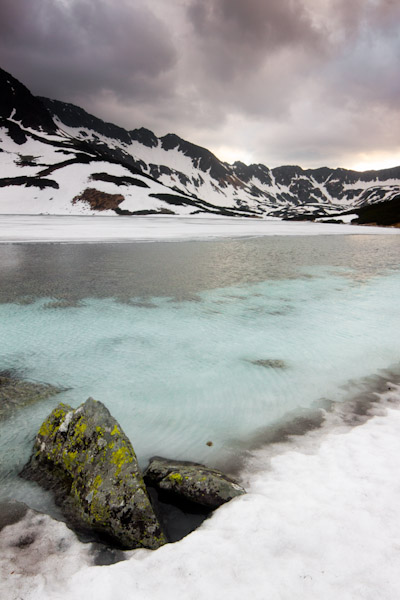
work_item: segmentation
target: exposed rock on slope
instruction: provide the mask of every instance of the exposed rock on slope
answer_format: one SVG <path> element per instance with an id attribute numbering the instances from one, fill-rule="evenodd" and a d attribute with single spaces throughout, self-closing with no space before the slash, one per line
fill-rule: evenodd
<path id="1" fill-rule="evenodd" d="M 148 496 L 132 445 L 116 421 L 103 404 L 90 398 L 76 410 L 61 403 L 43 423 L 35 440 L 32 457 L 22 472 L 23 477 L 36 481 L 48 489 L 52 489 L 68 521 L 78 529 L 96 532 L 120 546 L 128 549 L 141 547 L 155 549 L 166 542 Z"/>

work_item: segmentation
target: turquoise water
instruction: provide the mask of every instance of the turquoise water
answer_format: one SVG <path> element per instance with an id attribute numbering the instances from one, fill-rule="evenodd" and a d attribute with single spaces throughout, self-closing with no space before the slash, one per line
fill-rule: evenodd
<path id="1" fill-rule="evenodd" d="M 33 438 L 42 420 L 60 400 L 78 407 L 89 395 L 105 403 L 132 441 L 142 466 L 154 454 L 218 465 L 239 456 L 263 428 L 291 418 L 292 413 L 326 400 L 340 401 L 346 397 L 349 382 L 372 375 L 399 362 L 400 271 L 397 267 L 400 245 L 396 235 L 377 240 L 374 236 L 351 240 L 338 236 L 341 240 L 324 238 L 257 240 L 180 244 L 128 244 L 118 248 L 37 245 L 29 253 L 26 246 L 0 248 L 3 301 L 0 305 L 0 370 L 11 369 L 32 380 L 46 382 L 66 389 L 60 395 L 23 410 L 0 425 L 1 453 L 0 470 L 2 497 L 16 497 L 40 508 L 50 500 L 35 485 L 16 479 L 16 474 L 28 458 Z M 132 266 L 129 274 L 120 264 Z M 218 254 L 225 269 L 222 274 Z"/>

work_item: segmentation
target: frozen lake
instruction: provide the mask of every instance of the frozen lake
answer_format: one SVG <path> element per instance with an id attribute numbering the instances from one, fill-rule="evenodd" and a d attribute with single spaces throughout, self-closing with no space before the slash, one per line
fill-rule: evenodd
<path id="1" fill-rule="evenodd" d="M 220 232 L 211 228 L 210 220 L 203 227 L 208 241 L 181 241 L 173 243 L 115 243 L 114 232 L 105 244 L 75 244 L 0 244 L 0 370 L 12 370 L 28 379 L 47 382 L 67 389 L 61 395 L 24 410 L 1 425 L 0 499 L 18 498 L 35 508 L 57 514 L 48 496 L 34 485 L 19 480 L 16 475 L 28 457 L 35 432 L 45 416 L 61 400 L 77 406 L 90 395 L 105 403 L 131 439 L 143 467 L 152 454 L 199 461 L 237 471 L 253 494 L 217 513 L 207 525 L 179 544 L 192 544 L 190 552 L 205 552 L 200 539 L 210 530 L 212 543 L 221 538 L 212 523 L 228 525 L 230 509 L 238 521 L 250 519 L 246 503 L 261 514 L 261 496 L 276 502 L 277 481 L 286 481 L 280 491 L 291 496 L 290 481 L 297 482 L 287 459 L 273 473 L 272 489 L 267 487 L 270 451 L 262 450 L 270 439 L 281 440 L 278 432 L 314 407 L 328 408 L 342 401 L 346 407 L 363 390 L 368 395 L 381 388 L 386 373 L 399 377 L 400 336 L 399 271 L 400 237 L 389 230 L 356 228 L 328 226 L 316 235 L 312 224 L 251 223 L 240 232 L 246 239 L 209 239 Z M 33 241 L 40 236 L 24 224 L 25 231 L 0 232 L 3 241 Z M 41 234 L 48 241 L 73 240 L 69 227 L 60 237 L 52 227 Z M 319 490 L 323 504 L 327 497 L 312 477 L 324 472 L 306 467 L 310 488 Z M 175 550 L 160 550 L 145 565 L 166 560 Z M 143 567 L 148 581 L 143 588 L 151 595 L 151 571 Z M 211 583 L 206 583 L 207 594 L 192 596 L 201 599 L 214 594 Z M 97 594 L 105 584 L 107 568 L 103 567 Z M 265 237 L 256 228 L 271 227 L 274 233 Z M 237 564 L 241 595 L 247 589 Z M 87 575 L 83 585 L 94 585 L 93 575 Z M 232 563 L 223 564 L 230 579 Z M 228 540 L 223 550 L 232 558 Z M 256 585 L 256 599 L 265 598 Z M 323 586 L 316 591 L 327 599 Z M 171 237 L 182 239 L 175 229 Z M 284 506 L 291 498 L 280 497 Z M 292 560 L 302 561 L 299 553 Z M 49 598 L 59 597 L 54 590 Z"/>

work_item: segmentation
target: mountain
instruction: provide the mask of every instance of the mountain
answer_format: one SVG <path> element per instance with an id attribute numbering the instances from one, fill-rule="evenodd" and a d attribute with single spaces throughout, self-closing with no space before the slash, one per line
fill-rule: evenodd
<path id="1" fill-rule="evenodd" d="M 207 213 L 232 216 L 271 217 L 290 219 L 340 218 L 342 214 L 350 214 L 370 205 L 379 205 L 378 212 L 385 212 L 385 206 L 390 202 L 392 219 L 399 222 L 400 167 L 377 171 L 357 172 L 344 169 L 319 168 L 305 170 L 298 166 L 284 166 L 272 169 L 262 164 L 247 165 L 239 161 L 231 165 L 220 160 L 208 150 L 184 140 L 173 133 L 158 138 L 151 130 L 141 128 L 128 131 L 111 123 L 107 123 L 76 106 L 55 100 L 34 97 L 27 88 L 6 72 L 0 71 L 0 212 L 27 213 L 78 214 L 178 214 L 182 215 Z"/>

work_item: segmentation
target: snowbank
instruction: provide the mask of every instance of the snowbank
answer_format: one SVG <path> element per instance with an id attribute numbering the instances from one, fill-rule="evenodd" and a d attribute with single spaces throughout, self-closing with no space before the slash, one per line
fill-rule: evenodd
<path id="1" fill-rule="evenodd" d="M 345 600 L 364 599 L 397 600 L 399 588 L 398 566 L 400 534 L 400 519 L 397 508 L 400 498 L 400 409 L 400 387 L 392 386 L 375 407 L 373 417 L 361 426 L 353 428 L 345 427 L 342 422 L 322 436 L 320 430 L 306 435 L 289 444 L 261 449 L 254 453 L 247 466 L 245 480 L 249 493 L 223 506 L 197 530 L 178 543 L 167 545 L 156 551 L 133 551 L 129 560 L 110 566 L 92 567 L 83 558 L 80 569 L 69 578 L 71 562 L 60 555 L 58 565 L 46 570 L 45 583 L 29 574 L 25 577 L 8 574 L 8 581 L 1 584 L 2 598 L 33 600 L 111 600 L 240 599 L 245 598 L 279 600 L 298 598 L 310 600 Z"/>

